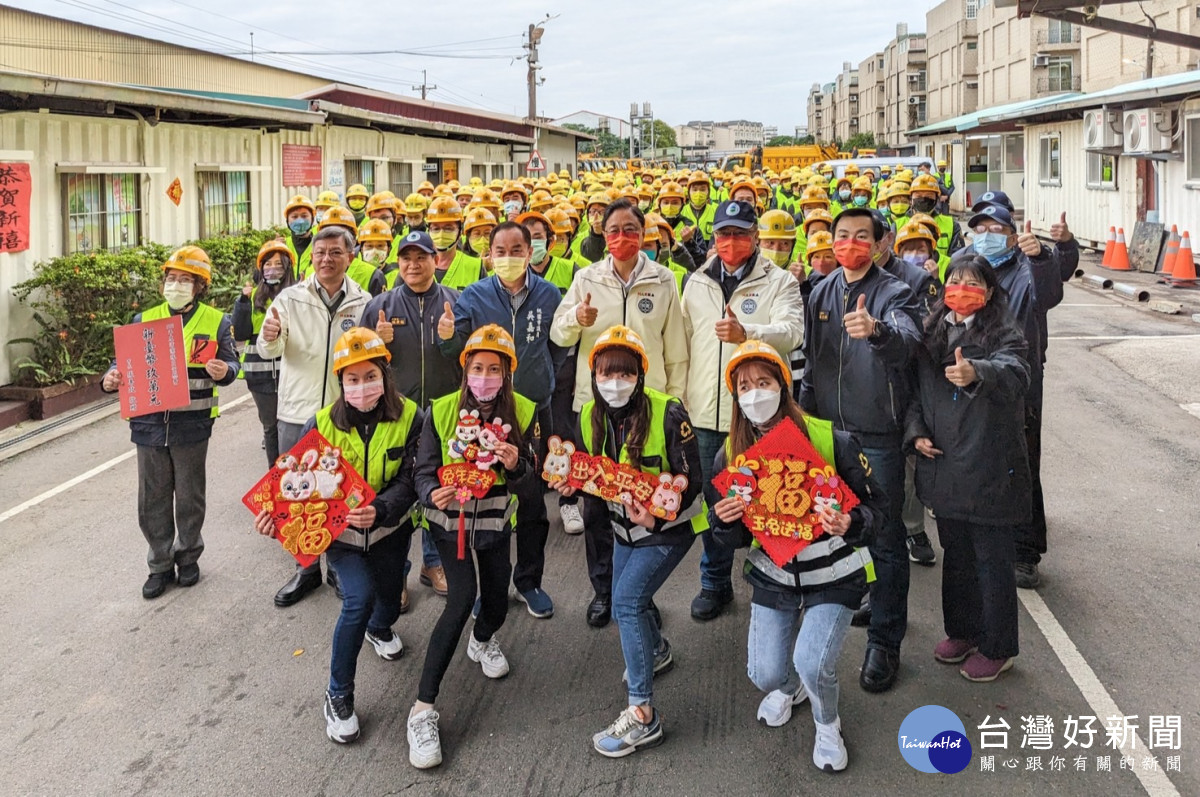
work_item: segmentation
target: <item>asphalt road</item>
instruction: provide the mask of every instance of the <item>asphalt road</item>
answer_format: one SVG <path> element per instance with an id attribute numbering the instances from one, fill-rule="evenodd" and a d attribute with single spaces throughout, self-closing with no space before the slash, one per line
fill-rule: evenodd
<path id="1" fill-rule="evenodd" d="M 620 760 L 603 759 L 590 750 L 590 735 L 608 724 L 624 705 L 617 628 L 588 629 L 582 617 L 589 598 L 581 540 L 552 525 L 545 587 L 557 605 L 552 620 L 535 620 L 515 600 L 501 636 L 513 673 L 501 682 L 488 681 L 460 647 L 439 703 L 445 763 L 436 771 L 416 771 L 408 765 L 404 724 L 440 599 L 410 578 L 413 608 L 396 626 L 408 650 L 397 663 L 382 662 L 367 648 L 360 657 L 356 700 L 364 736 L 343 748 L 327 741 L 320 710 L 338 601 L 326 587 L 291 609 L 277 610 L 270 599 L 292 567 L 279 546 L 254 534 L 240 497 L 264 471 L 254 407 L 246 401 L 223 414 L 210 445 L 206 542 L 200 585 L 148 602 L 140 597 L 146 547 L 136 525 L 135 461 L 130 458 L 0 523 L 0 605 L 7 607 L 1 629 L 0 794 L 153 794 L 202 795 L 417 794 L 421 795 L 800 794 L 816 789 L 855 794 L 979 793 L 1084 795 L 1158 793 L 1200 794 L 1195 734 L 1200 733 L 1195 622 L 1200 421 L 1179 406 L 1200 401 L 1200 339 L 1197 325 L 1134 310 L 1074 285 L 1051 318 L 1043 471 L 1052 538 L 1041 590 L 1021 611 L 1021 654 L 1013 671 L 994 684 L 972 685 L 931 656 L 941 634 L 939 568 L 914 568 L 901 680 L 890 694 L 868 695 L 856 685 L 866 634 L 853 628 L 841 662 L 841 716 L 852 764 L 841 776 L 817 772 L 811 764 L 812 720 L 805 705 L 782 730 L 755 724 L 759 695 L 745 675 L 748 592 L 739 579 L 734 609 L 709 625 L 691 621 L 687 607 L 697 588 L 698 543 L 658 597 L 678 665 L 655 685 L 668 736 L 664 746 Z M 0 514 L 130 449 L 126 424 L 113 417 L 0 463 Z M 1134 775 L 1099 735 L 1080 773 L 1062 736 L 1067 715 L 1102 714 L 1112 700 L 1149 741 L 1149 714 L 1181 717 L 1181 750 L 1154 750 L 1160 770 L 1179 755 L 1179 772 Z M 977 753 L 964 773 L 927 775 L 908 767 L 897 750 L 897 730 L 908 712 L 927 704 L 945 705 L 961 717 Z M 1053 750 L 1021 749 L 1022 715 L 1049 715 L 1055 723 Z M 978 725 L 989 715 L 1012 725 L 1007 750 L 978 750 Z M 1112 772 L 1096 772 L 1095 755 L 1112 755 Z M 996 755 L 994 772 L 981 771 L 980 753 Z M 1032 755 L 1042 755 L 1042 770 L 1027 770 Z M 1138 744 L 1134 759 L 1140 771 L 1147 752 Z M 1054 755 L 1065 757 L 1065 772 L 1052 767 Z"/>

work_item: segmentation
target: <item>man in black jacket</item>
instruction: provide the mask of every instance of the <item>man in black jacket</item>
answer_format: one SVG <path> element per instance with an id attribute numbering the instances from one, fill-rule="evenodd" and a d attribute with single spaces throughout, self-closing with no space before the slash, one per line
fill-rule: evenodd
<path id="1" fill-rule="evenodd" d="M 805 411 L 830 420 L 837 429 L 858 435 L 872 471 L 887 497 L 888 514 L 871 552 L 877 577 L 871 588 L 872 617 L 860 683 L 866 691 L 881 692 L 890 689 L 897 677 L 900 646 L 906 631 L 909 569 L 901 511 L 903 501 L 904 461 L 901 446 L 910 388 L 909 363 L 920 338 L 917 301 L 910 287 L 875 265 L 887 245 L 887 226 L 879 215 L 866 208 L 844 210 L 834 222 L 834 245 L 839 267 L 812 290 L 805 319 L 805 368 L 802 379 L 800 402 Z"/>

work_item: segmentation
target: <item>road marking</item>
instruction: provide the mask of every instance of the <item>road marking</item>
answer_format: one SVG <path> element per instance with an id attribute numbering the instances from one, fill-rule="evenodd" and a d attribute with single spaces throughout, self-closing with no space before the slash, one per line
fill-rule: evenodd
<path id="1" fill-rule="evenodd" d="M 1200 334 L 1163 334 L 1161 335 L 1120 335 L 1106 336 L 1102 335 L 1090 336 L 1048 336 L 1048 340 L 1126 340 L 1141 339 L 1200 338 Z"/>
<path id="2" fill-rule="evenodd" d="M 1098 722 L 1104 722 L 1108 717 L 1125 716 L 1039 594 L 1031 590 L 1018 590 L 1018 596 L 1096 716 Z M 1147 794 L 1153 797 L 1179 796 L 1178 791 L 1162 769 L 1147 771 L 1136 765 L 1133 770 Z M 1140 733 L 1134 733 L 1130 748 L 1122 748 L 1122 752 L 1132 754 L 1136 749 L 1148 750 Z"/>
<path id="3" fill-rule="evenodd" d="M 1105 303 L 1061 303 L 1056 307 L 1103 307 L 1107 308 L 1112 306 L 1114 302 L 1107 302 Z"/>
<path id="4" fill-rule="evenodd" d="M 5 522 L 29 509 L 46 501 L 135 456 L 135 448 L 106 461 L 79 475 L 21 503 L 5 511 L 0 514 L 0 523 Z M 251 394 L 247 394 L 221 407 L 226 410 L 245 402 L 251 398 Z"/>
<path id="5" fill-rule="evenodd" d="M 1200 418 L 1200 403 L 1193 403 L 1191 404 L 1180 404 L 1180 407 L 1187 412 L 1195 417 Z"/>

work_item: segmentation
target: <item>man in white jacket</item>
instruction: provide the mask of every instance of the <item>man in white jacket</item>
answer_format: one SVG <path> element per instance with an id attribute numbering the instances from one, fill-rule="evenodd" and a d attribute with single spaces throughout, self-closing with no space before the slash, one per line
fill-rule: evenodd
<path id="1" fill-rule="evenodd" d="M 690 349 L 689 379 L 683 397 L 699 442 L 705 487 L 710 490 L 714 458 L 724 444 L 729 429 L 733 400 L 723 383 L 724 369 L 737 346 L 748 339 L 760 340 L 774 347 L 785 361 L 803 338 L 803 314 L 799 282 L 785 269 L 775 266 L 759 252 L 759 225 L 753 204 L 728 200 L 718 207 L 714 221 L 715 254 L 690 276 L 682 295 L 683 318 Z M 700 562 L 701 591 L 691 604 L 692 617 L 699 620 L 712 620 L 732 598 L 733 551 L 707 531 L 702 536 L 704 551 Z M 709 506 L 719 498 L 709 494 Z"/>
<path id="2" fill-rule="evenodd" d="M 342 333 L 355 326 L 371 296 L 352 280 L 346 278 L 346 271 L 356 255 L 356 237 L 347 227 L 328 225 L 318 231 L 311 245 L 313 273 L 302 281 L 281 291 L 269 308 L 256 343 L 257 352 L 264 358 L 280 358 L 277 419 L 280 451 L 284 453 L 298 442 L 304 425 L 322 408 L 340 396 L 339 383 L 331 368 L 334 345 Z M 275 595 L 275 604 L 280 607 L 291 606 L 322 583 L 319 559 L 307 568 L 297 566 L 295 574 Z"/>

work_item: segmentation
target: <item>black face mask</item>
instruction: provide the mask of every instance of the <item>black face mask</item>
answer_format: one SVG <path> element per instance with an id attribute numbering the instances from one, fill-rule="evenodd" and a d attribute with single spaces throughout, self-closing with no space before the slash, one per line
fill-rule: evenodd
<path id="1" fill-rule="evenodd" d="M 924 197 L 922 198 L 914 199 L 912 202 L 912 209 L 916 212 L 928 214 L 932 212 L 936 205 L 936 200 Z"/>

